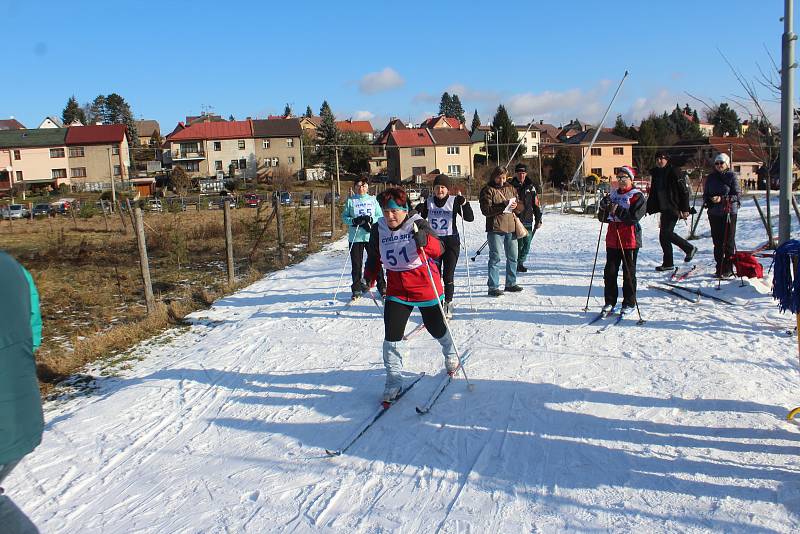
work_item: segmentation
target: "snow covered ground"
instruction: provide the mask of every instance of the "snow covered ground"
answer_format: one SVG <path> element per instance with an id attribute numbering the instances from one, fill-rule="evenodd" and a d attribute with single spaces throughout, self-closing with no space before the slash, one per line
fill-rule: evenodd
<path id="1" fill-rule="evenodd" d="M 417 416 L 413 407 L 425 401 L 437 378 L 428 375 L 342 457 L 327 458 L 322 449 L 339 447 L 359 422 L 375 409 L 384 382 L 381 359 L 382 319 L 371 300 L 363 299 L 339 316 L 347 287 L 333 306 L 332 299 L 347 247 L 341 240 L 301 264 L 276 273 L 194 315 L 194 326 L 139 346 L 134 353 L 144 359 L 114 378 L 99 378 L 92 393 L 47 405 L 44 442 L 5 482 L 9 493 L 45 533 L 224 532 L 686 532 L 797 532 L 800 527 L 800 429 L 783 418 L 800 400 L 796 341 L 783 331 L 793 325 L 793 316 L 779 314 L 766 286 L 725 281 L 718 293 L 706 267 L 713 262 L 707 222 L 700 224 L 697 261 L 702 273 L 689 281 L 738 302 L 732 307 L 705 299 L 696 305 L 646 287 L 664 276 L 652 270 L 661 260 L 655 217 L 644 220 L 645 245 L 639 258 L 639 294 L 644 326 L 631 320 L 598 334 L 583 312 L 599 223 L 584 216 L 548 214 L 535 238 L 529 272 L 519 276 L 525 292 L 496 299 L 486 297 L 486 251 L 470 267 L 473 290 L 470 302 L 464 261 L 458 267 L 454 333 L 460 348 L 473 354 L 468 369 L 476 391 L 468 392 L 462 379 L 454 382 L 428 416 Z M 424 332 L 411 340 L 406 371 L 437 374 L 443 365 L 437 343 Z M 746 249 L 766 240 L 751 200 L 740 214 L 738 245 Z M 484 240 L 482 219 L 466 226 L 471 255 Z M 602 305 L 602 281 L 595 278 L 592 307 Z M 603 247 L 597 273 L 602 273 Z"/>

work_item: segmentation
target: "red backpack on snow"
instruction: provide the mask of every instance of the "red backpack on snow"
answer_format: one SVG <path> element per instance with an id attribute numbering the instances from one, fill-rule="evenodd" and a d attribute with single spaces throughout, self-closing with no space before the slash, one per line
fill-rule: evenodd
<path id="1" fill-rule="evenodd" d="M 736 252 L 731 257 L 731 262 L 734 268 L 737 277 L 758 278 L 763 278 L 763 267 L 752 253 L 748 252 Z"/>

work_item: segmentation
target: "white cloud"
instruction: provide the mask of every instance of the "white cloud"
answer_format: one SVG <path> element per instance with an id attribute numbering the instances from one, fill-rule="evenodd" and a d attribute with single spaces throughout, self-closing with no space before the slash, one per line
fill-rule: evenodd
<path id="1" fill-rule="evenodd" d="M 372 94 L 393 89 L 402 86 L 405 82 L 398 72 L 388 66 L 380 71 L 367 74 L 358 83 L 360 92 L 367 94 Z"/>
<path id="2" fill-rule="evenodd" d="M 361 110 L 362 111 L 357 111 L 353 114 L 352 119 L 362 121 L 367 121 L 375 118 L 375 114 L 369 111 Z"/>
<path id="3" fill-rule="evenodd" d="M 464 103 L 465 101 L 476 102 L 497 102 L 501 100 L 501 96 L 499 93 L 492 91 L 484 91 L 472 89 L 462 84 L 456 83 L 448 86 L 445 90 L 452 95 L 454 94 L 458 95 L 461 102 Z"/>

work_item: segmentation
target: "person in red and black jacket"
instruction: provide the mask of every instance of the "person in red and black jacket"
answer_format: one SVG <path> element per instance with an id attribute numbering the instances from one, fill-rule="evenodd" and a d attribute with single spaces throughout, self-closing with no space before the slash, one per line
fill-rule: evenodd
<path id="1" fill-rule="evenodd" d="M 643 193 L 632 185 L 635 175 L 633 169 L 627 166 L 622 166 L 617 173 L 618 187 L 601 200 L 598 215 L 601 221 L 609 222 L 606 237 L 606 249 L 607 255 L 604 273 L 604 292 L 605 304 L 602 311 L 609 314 L 615 306 L 618 298 L 618 284 L 617 280 L 621 263 L 623 268 L 623 301 L 621 314 L 629 313 L 636 305 L 636 268 L 638 252 L 642 245 L 641 228 L 639 221 L 646 213 L 646 199 Z"/>
<path id="2" fill-rule="evenodd" d="M 378 201 L 385 215 L 371 229 L 367 247 L 366 280 L 370 286 L 374 284 L 382 267 L 385 271 L 387 281 L 384 311 L 385 338 L 383 344 L 383 358 L 386 371 L 386 383 L 383 398 L 384 402 L 392 402 L 402 390 L 402 379 L 401 372 L 406 348 L 403 336 L 410 315 L 414 307 L 419 307 L 426 329 L 441 344 L 447 370 L 452 373 L 458 366 L 458 358 L 440 307 L 443 290 L 438 268 L 433 260 L 441 256 L 443 248 L 426 221 L 415 211 L 409 212 L 406 192 L 399 188 L 391 188 L 379 195 Z"/>

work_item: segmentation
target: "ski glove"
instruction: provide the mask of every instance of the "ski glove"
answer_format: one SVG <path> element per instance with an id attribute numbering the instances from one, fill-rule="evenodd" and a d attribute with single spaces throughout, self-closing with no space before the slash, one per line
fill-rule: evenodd
<path id="1" fill-rule="evenodd" d="M 428 241 L 428 233 L 422 230 L 418 229 L 413 233 L 413 238 L 418 248 L 423 248 L 427 245 Z"/>
<path id="2" fill-rule="evenodd" d="M 370 216 L 366 215 L 360 215 L 362 216 L 355 217 L 352 221 L 352 226 L 354 227 L 363 226 L 367 228 L 371 226 L 372 220 Z"/>

